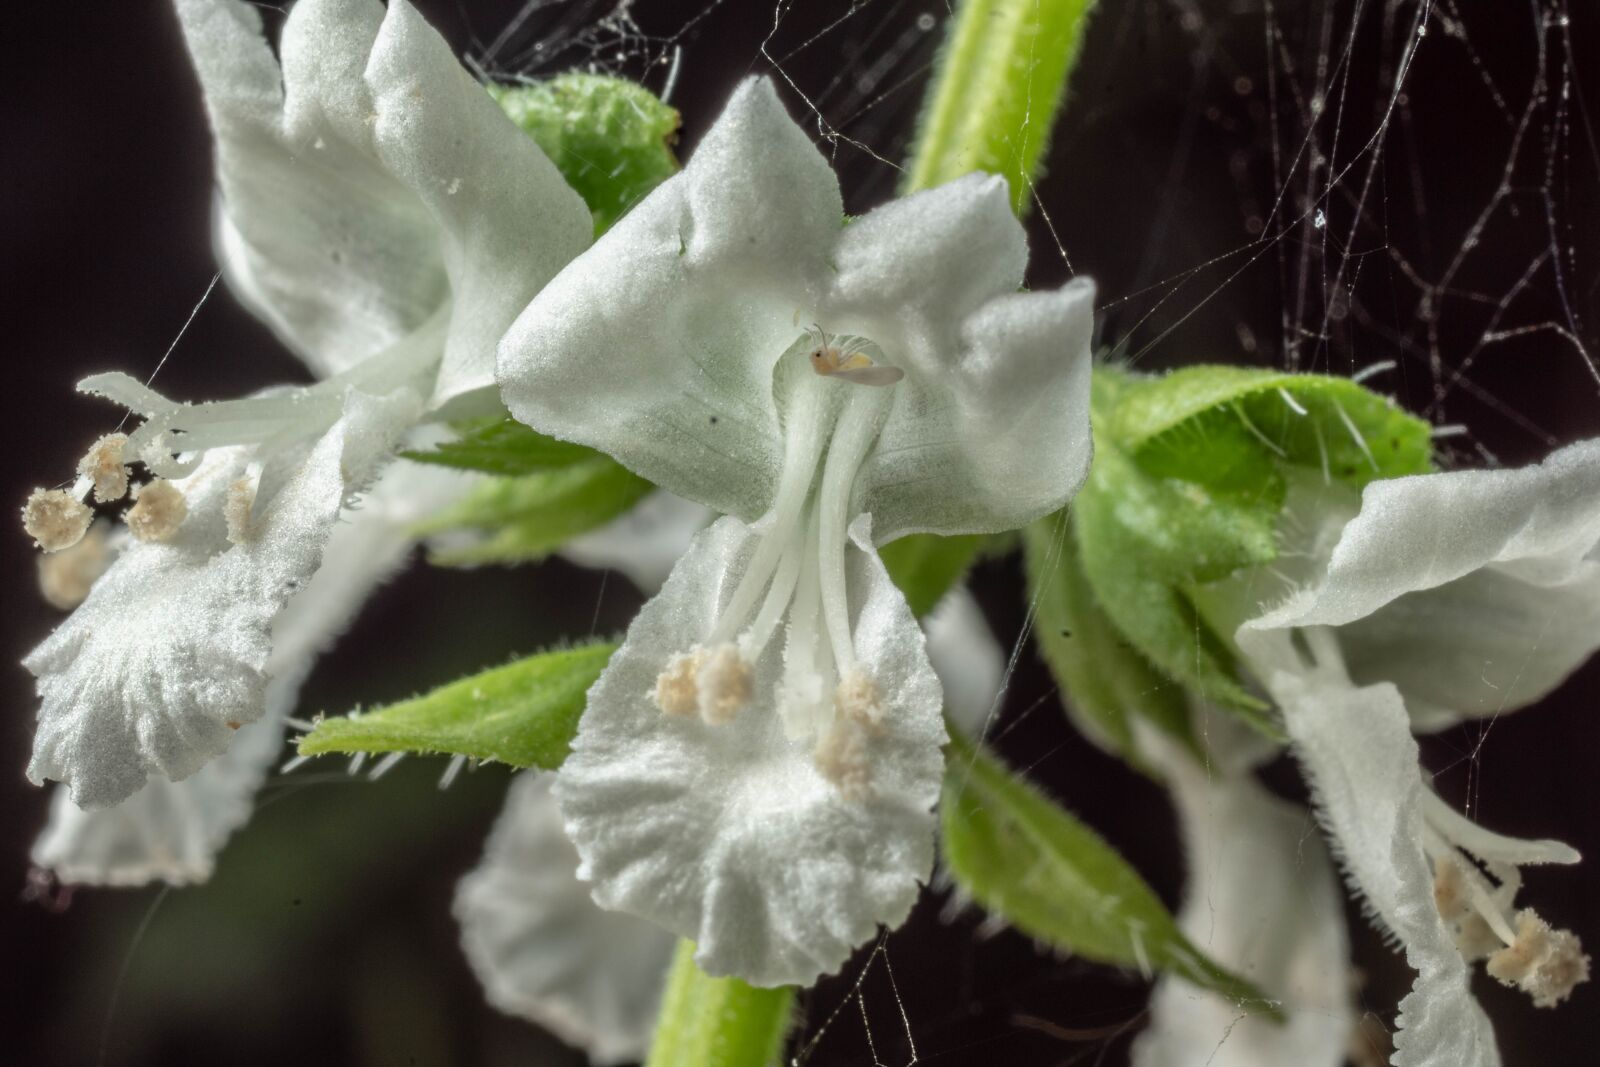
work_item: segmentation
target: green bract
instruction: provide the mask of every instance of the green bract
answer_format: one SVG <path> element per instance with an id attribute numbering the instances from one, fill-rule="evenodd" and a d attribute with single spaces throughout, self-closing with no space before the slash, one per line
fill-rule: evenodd
<path id="1" fill-rule="evenodd" d="M 584 706 L 584 694 L 603 670 L 616 646 L 601 642 L 542 653 L 447 684 L 425 695 L 362 714 L 320 720 L 299 743 L 300 754 L 404 752 L 452 754 L 524 767 L 558 768 L 565 759 Z"/>
<path id="2" fill-rule="evenodd" d="M 1075 503 L 1073 531 L 1089 591 L 1129 644 L 1170 678 L 1183 682 L 1202 698 L 1230 708 L 1263 733 L 1282 739 L 1266 708 L 1240 681 L 1229 635 L 1217 633 L 1194 605 L 1195 590 L 1243 568 L 1268 564 L 1278 556 L 1281 517 L 1291 471 L 1359 488 L 1374 479 L 1424 472 L 1431 466 L 1428 424 L 1401 411 L 1391 402 L 1345 379 L 1218 366 L 1197 366 L 1159 377 L 1138 377 L 1109 367 L 1097 370 L 1094 406 L 1096 457 L 1089 481 Z"/>
<path id="3" fill-rule="evenodd" d="M 538 433 L 508 416 L 494 416 L 456 424 L 458 437 L 440 444 L 431 451 L 409 451 L 401 454 L 413 461 L 504 476 L 528 475 L 571 465 L 583 460 L 595 458 L 600 454 L 584 446 L 558 440 Z"/>
<path id="4" fill-rule="evenodd" d="M 964 535 L 945 537 L 929 534 L 913 534 L 886 545 L 879 552 L 890 577 L 905 596 L 913 614 L 919 618 L 930 612 L 946 593 L 960 581 L 983 545 L 985 538 L 979 535 Z"/>
<path id="5" fill-rule="evenodd" d="M 944 860 L 960 886 L 987 910 L 1047 945 L 1097 961 L 1173 973 L 1248 1008 L 1278 1015 L 1249 982 L 1221 968 L 1185 938 L 1155 893 L 1127 863 L 1095 833 L 974 745 L 953 735 L 941 807 Z"/>
<path id="6" fill-rule="evenodd" d="M 679 169 L 672 148 L 680 122 L 679 113 L 642 86 L 625 79 L 600 74 L 566 73 L 546 81 L 514 86 L 490 86 L 490 91 L 507 115 L 535 140 L 588 205 L 594 216 L 596 235 L 603 232 L 652 189 Z"/>

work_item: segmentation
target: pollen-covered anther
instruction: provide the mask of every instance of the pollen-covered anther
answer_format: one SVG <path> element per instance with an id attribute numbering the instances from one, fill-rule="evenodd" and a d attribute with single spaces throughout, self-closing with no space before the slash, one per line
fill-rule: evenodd
<path id="1" fill-rule="evenodd" d="M 872 792 L 869 752 L 869 727 L 861 721 L 849 718 L 839 718 L 820 737 L 813 751 L 813 763 L 822 777 L 834 785 L 846 800 L 859 803 L 870 797 Z"/>
<path id="2" fill-rule="evenodd" d="M 224 507 L 224 513 L 229 541 L 234 544 L 243 544 L 253 540 L 254 530 L 252 510 L 257 490 L 257 482 L 246 474 L 230 484 Z"/>
<path id="3" fill-rule="evenodd" d="M 22 510 L 23 526 L 39 548 L 46 552 L 57 552 L 71 547 L 80 541 L 88 529 L 93 517 L 91 509 L 75 496 L 65 490 L 36 489 L 29 497 Z"/>
<path id="4" fill-rule="evenodd" d="M 677 716 L 692 716 L 699 710 L 699 698 L 697 676 L 704 653 L 697 648 L 688 652 L 675 654 L 658 677 L 653 695 L 656 704 L 665 714 Z"/>
<path id="5" fill-rule="evenodd" d="M 125 515 L 125 520 L 133 536 L 143 542 L 166 542 L 176 535 L 188 512 L 187 502 L 181 490 L 165 479 L 157 479 L 135 489 L 135 502 Z"/>
<path id="6" fill-rule="evenodd" d="M 750 701 L 753 695 L 754 669 L 731 642 L 716 646 L 704 655 L 697 674 L 698 694 L 698 709 L 701 719 L 708 724 L 717 725 L 731 722 Z"/>
<path id="7" fill-rule="evenodd" d="M 40 593 L 49 604 L 61 610 L 70 610 L 85 600 L 93 584 L 105 571 L 112 558 L 104 524 L 94 524 L 78 543 L 62 551 L 38 556 L 38 578 Z"/>
<path id="8" fill-rule="evenodd" d="M 1486 969 L 1490 975 L 1506 985 L 1518 988 L 1529 995 L 1537 1007 L 1554 1007 L 1567 998 L 1575 986 L 1589 979 L 1591 959 L 1583 953 L 1580 939 L 1570 931 L 1554 929 L 1531 909 L 1524 909 L 1516 915 L 1515 940 L 1489 957 Z"/>
<path id="9" fill-rule="evenodd" d="M 859 725 L 871 735 L 881 734 L 884 711 L 881 695 L 873 679 L 864 671 L 858 667 L 851 670 L 840 683 L 835 692 L 835 702 L 841 719 Z"/>
<path id="10" fill-rule="evenodd" d="M 92 483 L 94 500 L 99 503 L 109 503 L 120 499 L 127 493 L 129 485 L 128 469 L 123 462 L 123 452 L 128 440 L 127 434 L 113 433 L 98 438 L 79 462 L 76 470 L 80 476 L 88 479 Z"/>

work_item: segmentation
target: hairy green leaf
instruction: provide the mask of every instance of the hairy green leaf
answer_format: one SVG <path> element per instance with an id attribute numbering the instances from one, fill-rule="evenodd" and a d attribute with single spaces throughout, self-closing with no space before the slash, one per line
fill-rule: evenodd
<path id="1" fill-rule="evenodd" d="M 429 558 L 442 566 L 524 562 L 542 559 L 576 536 L 597 527 L 625 513 L 654 487 L 602 454 L 566 466 L 520 477 L 491 479 L 474 488 L 466 499 L 420 526 L 417 533 L 426 536 L 457 532 L 470 538 L 469 544 L 436 548 Z"/>
<path id="2" fill-rule="evenodd" d="M 1359 489 L 1372 480 L 1428 472 L 1431 468 L 1431 436 L 1428 424 L 1348 379 L 1206 364 L 1134 381 L 1121 390 L 1105 429 L 1149 474 L 1204 485 L 1212 493 L 1281 504 L 1284 490 L 1280 465 L 1287 464 L 1317 469 L 1327 478 Z"/>
<path id="3" fill-rule="evenodd" d="M 1062 692 L 1062 705 L 1079 730 L 1103 747 L 1143 769 L 1131 724 L 1135 716 L 1143 717 L 1196 751 L 1184 689 L 1161 673 L 1125 639 L 1101 607 L 1084 573 L 1075 533 L 1065 512 L 1035 522 L 1023 532 L 1025 569 L 1035 614 L 1034 635 L 1042 654 Z"/>
<path id="4" fill-rule="evenodd" d="M 880 555 L 891 578 L 905 596 L 915 616 L 920 618 L 932 610 L 946 593 L 961 580 L 987 540 L 982 535 L 966 535 L 946 537 L 930 534 L 912 534 L 889 543 L 880 549 Z"/>
<path id="5" fill-rule="evenodd" d="M 1215 963 L 1185 937 L 1164 905 L 1136 871 L 1092 830 L 1006 769 L 999 761 L 953 732 L 941 810 L 944 857 L 958 884 L 980 905 L 1026 934 L 1057 949 L 1100 962 L 1172 973 L 1252 1010 L 1282 1016 L 1249 982 Z"/>
<path id="6" fill-rule="evenodd" d="M 755 988 L 736 978 L 712 978 L 701 972 L 693 960 L 694 944 L 680 939 L 669 975 L 646 1067 L 766 1067 L 779 1064 L 792 1016 L 793 990 L 786 987 L 771 989 Z"/>
<path id="7" fill-rule="evenodd" d="M 679 113 L 642 86 L 622 78 L 594 73 L 564 73 L 547 80 L 508 86 L 490 86 L 490 91 L 510 118 L 540 145 L 569 184 L 582 196 L 594 216 L 596 234 L 602 233 L 657 185 L 677 171 L 679 164 L 672 149 L 680 123 Z"/>
<path id="8" fill-rule="evenodd" d="M 456 424 L 458 436 L 437 446 L 431 451 L 401 453 L 404 457 L 414 461 L 511 477 L 534 474 L 597 458 L 601 454 L 585 446 L 559 440 L 539 433 L 509 416 L 492 416 Z"/>
<path id="9" fill-rule="evenodd" d="M 371 711 L 320 720 L 299 743 L 299 754 L 406 752 L 462 755 L 479 760 L 494 760 L 520 767 L 558 768 L 565 759 L 585 705 L 585 694 L 609 661 L 616 645 L 600 642 L 542 653 L 450 683 L 419 697 Z"/>
<path id="10" fill-rule="evenodd" d="M 1096 456 L 1088 480 L 1074 503 L 1074 530 L 1085 575 L 1098 603 L 1131 645 L 1169 677 L 1177 679 L 1203 697 L 1232 710 L 1269 737 L 1282 739 L 1281 730 L 1267 714 L 1267 705 L 1244 689 L 1229 642 L 1213 630 L 1192 602 L 1190 590 L 1197 583 L 1218 579 L 1241 567 L 1269 562 L 1276 556 L 1277 504 L 1249 503 L 1212 496 L 1195 484 L 1150 477 L 1102 435 L 1096 434 Z"/>

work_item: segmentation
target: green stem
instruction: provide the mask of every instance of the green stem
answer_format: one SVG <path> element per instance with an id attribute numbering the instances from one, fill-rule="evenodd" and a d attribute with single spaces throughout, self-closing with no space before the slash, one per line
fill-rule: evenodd
<path id="1" fill-rule="evenodd" d="M 791 988 L 759 989 L 733 978 L 709 978 L 693 963 L 694 944 L 680 939 L 668 977 L 661 1012 L 646 1067 L 766 1067 L 779 1061 L 790 1021 L 793 993 Z"/>
<path id="2" fill-rule="evenodd" d="M 1026 213 L 1052 125 L 1077 59 L 1094 0 L 964 0 L 951 26 L 922 113 L 915 145 L 901 185 L 904 193 L 927 189 L 976 170 L 1005 176 L 1017 214 Z"/>

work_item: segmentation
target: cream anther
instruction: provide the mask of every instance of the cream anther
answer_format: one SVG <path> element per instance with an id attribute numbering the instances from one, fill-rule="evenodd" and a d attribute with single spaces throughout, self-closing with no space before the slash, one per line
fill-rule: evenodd
<path id="1" fill-rule="evenodd" d="M 818 741 L 813 751 L 813 762 L 819 773 L 836 787 L 846 800 L 856 803 L 865 802 L 871 795 L 871 770 L 868 750 L 869 730 L 862 722 L 843 718 L 833 723 Z"/>
<path id="2" fill-rule="evenodd" d="M 667 715 L 682 716 L 694 715 L 699 707 L 697 676 L 704 652 L 698 648 L 687 652 L 674 655 L 658 677 L 653 697 L 658 707 Z"/>
<path id="3" fill-rule="evenodd" d="M 1575 986 L 1589 979 L 1590 959 L 1583 951 L 1579 938 L 1569 931 L 1554 929 L 1531 909 L 1525 909 L 1516 914 L 1516 938 L 1511 944 L 1490 956 L 1486 968 L 1489 974 L 1507 986 L 1513 986 L 1529 994 L 1537 1007 L 1555 1007 L 1568 997 Z"/>
<path id="4" fill-rule="evenodd" d="M 731 722 L 750 701 L 753 694 L 753 668 L 732 643 L 723 643 L 704 654 L 697 673 L 698 693 L 698 709 L 701 719 L 708 724 L 719 725 Z"/>
<path id="5" fill-rule="evenodd" d="M 128 491 L 128 470 L 123 461 L 123 450 L 128 441 L 127 434 L 115 433 L 101 436 L 80 460 L 77 467 L 78 474 L 92 482 L 95 502 L 108 503 L 121 499 Z"/>
<path id="6" fill-rule="evenodd" d="M 182 492 L 172 483 L 163 479 L 157 479 L 135 489 L 135 503 L 124 516 L 131 533 L 138 539 L 147 542 L 165 542 L 174 537 L 187 515 L 187 502 Z"/>
<path id="7" fill-rule="evenodd" d="M 77 544 L 59 552 L 38 556 L 38 581 L 41 594 L 48 603 L 61 610 L 71 610 L 86 598 L 94 582 L 103 574 L 111 559 L 104 523 L 91 526 L 87 533 Z"/>
<path id="8" fill-rule="evenodd" d="M 871 734 L 881 733 L 884 711 L 881 696 L 872 678 L 863 670 L 858 667 L 850 671 L 837 687 L 834 696 L 840 719 L 858 724 Z"/>
<path id="9" fill-rule="evenodd" d="M 252 518 L 252 510 L 258 487 L 256 480 L 245 474 L 230 484 L 224 508 L 228 540 L 234 544 L 243 544 L 253 540 L 254 528 Z"/>
<path id="10" fill-rule="evenodd" d="M 72 494 L 64 490 L 35 489 L 22 509 L 23 527 L 34 540 L 37 546 L 46 552 L 57 552 L 71 547 L 80 541 L 88 529 L 93 516 L 89 507 Z"/>

